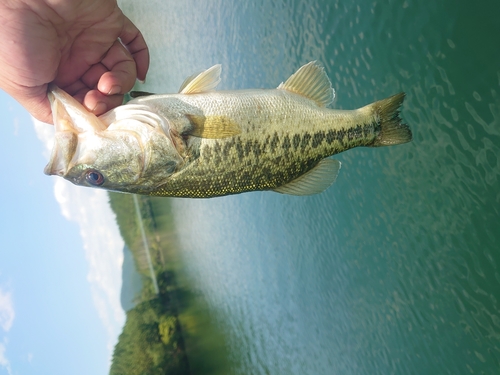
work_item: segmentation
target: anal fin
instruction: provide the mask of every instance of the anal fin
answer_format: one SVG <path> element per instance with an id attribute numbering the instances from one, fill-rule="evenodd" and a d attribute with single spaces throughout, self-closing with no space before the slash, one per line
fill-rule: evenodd
<path id="1" fill-rule="evenodd" d="M 279 193 L 301 196 L 306 195 L 311 195 L 321 193 L 335 182 L 342 164 L 338 161 L 333 159 L 323 159 L 312 169 L 301 176 L 290 182 L 273 190 Z"/>

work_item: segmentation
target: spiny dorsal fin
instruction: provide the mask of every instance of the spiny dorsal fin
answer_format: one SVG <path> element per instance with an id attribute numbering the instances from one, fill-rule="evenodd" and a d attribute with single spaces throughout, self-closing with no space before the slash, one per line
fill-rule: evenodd
<path id="1" fill-rule="evenodd" d="M 296 73 L 289 77 L 287 81 L 279 85 L 277 89 L 287 90 L 307 97 L 315 101 L 320 106 L 325 106 L 331 103 L 335 96 L 335 92 L 331 85 L 331 83 L 322 66 L 315 61 L 312 61 L 298 69 Z"/>
<path id="2" fill-rule="evenodd" d="M 190 135 L 203 138 L 213 139 L 217 139 L 231 137 L 240 134 L 241 130 L 237 123 L 224 116 L 213 116 L 193 115 L 187 114 L 186 116 L 189 120 L 192 126 L 191 130 L 187 132 Z"/>
<path id="3" fill-rule="evenodd" d="M 131 96 L 129 97 L 135 98 L 145 96 L 156 95 L 153 93 L 142 91 L 130 91 L 129 95 Z"/>
<path id="4" fill-rule="evenodd" d="M 192 75 L 188 76 L 183 82 L 180 87 L 178 92 L 181 93 L 182 93 L 186 86 L 195 78 L 200 74 L 203 72 L 197 72 Z"/>
<path id="5" fill-rule="evenodd" d="M 221 79 L 220 77 L 221 73 L 221 65 L 217 64 L 206 70 L 198 74 L 195 74 L 189 77 L 184 81 L 179 90 L 179 93 L 184 94 L 192 94 L 205 92 L 209 91 L 214 90 L 219 83 Z"/>
<path id="6" fill-rule="evenodd" d="M 333 184 L 337 177 L 341 166 L 339 161 L 332 159 L 323 159 L 312 169 L 301 176 L 292 181 L 287 184 L 274 189 L 273 190 L 280 193 L 300 196 L 305 195 L 310 195 L 320 193 Z"/>

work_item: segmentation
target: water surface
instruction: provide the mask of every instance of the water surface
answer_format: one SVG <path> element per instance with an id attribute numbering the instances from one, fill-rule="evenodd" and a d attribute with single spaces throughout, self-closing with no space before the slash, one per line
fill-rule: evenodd
<path id="1" fill-rule="evenodd" d="M 404 90 L 408 94 L 401 115 L 414 131 L 414 142 L 396 147 L 352 150 L 335 157 L 344 163 L 336 184 L 322 194 L 309 197 L 291 197 L 265 191 L 207 200 L 173 199 L 176 234 L 180 242 L 183 277 L 199 304 L 198 317 L 225 336 L 225 366 L 223 372 L 234 374 L 495 374 L 500 367 L 500 256 L 498 251 L 500 207 L 500 51 L 498 46 L 500 3 L 491 1 L 478 4 L 449 0 L 438 3 L 415 1 L 377 3 L 366 1 L 291 1 L 287 2 L 175 1 L 121 2 L 123 9 L 144 33 L 152 51 L 152 67 L 144 91 L 175 92 L 185 77 L 219 62 L 223 64 L 222 89 L 274 88 L 303 64 L 314 59 L 323 63 L 337 93 L 333 108 L 353 109 Z M 204 373 L 204 368 L 193 366 L 193 373 Z"/>

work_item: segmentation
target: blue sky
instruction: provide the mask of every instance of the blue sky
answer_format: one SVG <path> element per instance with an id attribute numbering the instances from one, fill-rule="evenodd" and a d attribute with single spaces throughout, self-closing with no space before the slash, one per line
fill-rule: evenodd
<path id="1" fill-rule="evenodd" d="M 0 375 L 47 374 L 107 374 L 112 350 L 125 319 L 119 303 L 123 244 L 107 201 L 107 194 L 101 190 L 78 188 L 62 179 L 43 175 L 43 169 L 47 162 L 53 130 L 50 125 L 35 123 L 25 110 L 4 92 L 0 90 L 0 108 L 2 119 L 0 130 L 0 155 L 3 167 L 1 175 L 0 216 Z"/>

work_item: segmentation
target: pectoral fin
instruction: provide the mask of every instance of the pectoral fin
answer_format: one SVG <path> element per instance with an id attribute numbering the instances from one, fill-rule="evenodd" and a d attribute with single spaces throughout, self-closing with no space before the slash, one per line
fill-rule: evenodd
<path id="1" fill-rule="evenodd" d="M 341 166 L 339 161 L 331 159 L 323 159 L 312 169 L 301 176 L 292 181 L 287 184 L 274 189 L 273 190 L 280 193 L 300 196 L 320 193 L 333 184 L 337 177 Z"/>
<path id="2" fill-rule="evenodd" d="M 184 81 L 179 90 L 179 94 L 192 94 L 206 92 L 214 90 L 219 83 L 221 79 L 220 77 L 221 73 L 221 65 L 217 64 L 206 70 L 198 74 L 195 74 L 189 77 Z"/>
<path id="3" fill-rule="evenodd" d="M 231 137 L 240 134 L 241 130 L 237 123 L 224 116 L 214 116 L 192 115 L 186 115 L 192 126 L 191 130 L 187 133 L 190 135 L 203 138 L 213 139 L 217 139 Z"/>

